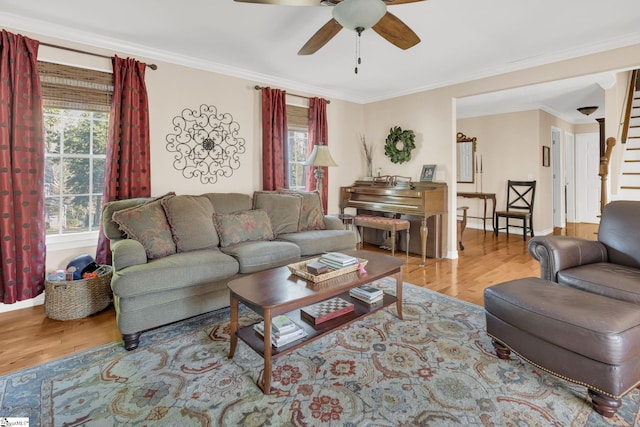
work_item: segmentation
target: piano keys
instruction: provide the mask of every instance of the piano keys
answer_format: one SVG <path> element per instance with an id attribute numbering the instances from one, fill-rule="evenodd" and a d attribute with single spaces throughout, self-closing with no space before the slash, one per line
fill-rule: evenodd
<path id="1" fill-rule="evenodd" d="M 366 214 L 382 216 L 391 216 L 409 220 L 411 224 L 409 244 L 409 252 L 422 254 L 422 266 L 427 256 L 434 258 L 442 258 L 444 242 L 446 237 L 447 193 L 447 183 L 429 182 L 398 182 L 394 179 L 368 181 L 357 181 L 350 187 L 341 187 L 339 207 L 342 214 L 347 207 L 356 209 L 358 214 Z M 380 232 L 371 230 L 364 240 L 368 242 L 375 239 Z M 406 250 L 406 239 L 401 237 L 399 248 Z"/>

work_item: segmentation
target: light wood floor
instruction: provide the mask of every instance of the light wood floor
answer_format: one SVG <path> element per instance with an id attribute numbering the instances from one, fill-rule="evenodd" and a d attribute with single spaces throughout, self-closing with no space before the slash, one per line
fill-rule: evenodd
<path id="1" fill-rule="evenodd" d="M 483 301 L 483 290 L 488 286 L 516 278 L 539 275 L 539 265 L 528 253 L 521 235 L 511 234 L 508 238 L 503 232 L 496 238 L 492 232 L 468 228 L 464 233 L 464 251 L 460 252 L 458 260 L 442 259 L 427 259 L 426 268 L 419 267 L 420 256 L 410 256 L 404 268 L 404 281 L 481 305 Z M 35 365 L 116 340 L 121 338 L 115 322 L 115 313 L 112 307 L 91 317 L 69 321 L 55 321 L 45 317 L 43 305 L 0 314 L 0 375 Z M 592 224 L 568 224 L 567 229 L 557 229 L 554 234 L 570 235 L 592 239 L 596 238 L 597 226 Z M 395 257 L 405 257 L 404 253 L 397 251 Z M 370 250 L 381 250 L 371 246 L 366 246 Z"/>

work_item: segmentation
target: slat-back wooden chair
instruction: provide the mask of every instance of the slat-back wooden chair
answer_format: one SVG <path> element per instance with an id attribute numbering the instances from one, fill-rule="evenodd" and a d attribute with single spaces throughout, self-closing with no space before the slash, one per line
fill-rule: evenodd
<path id="1" fill-rule="evenodd" d="M 531 237 L 534 237 L 533 224 L 533 214 L 535 195 L 536 181 L 515 181 L 509 180 L 508 184 L 507 201 L 506 210 L 495 212 L 495 227 L 494 232 L 497 237 L 499 230 L 506 229 L 507 236 L 509 233 L 509 219 L 515 219 L 523 221 L 522 225 L 511 225 L 523 229 L 523 240 L 526 240 L 527 232 L 530 232 Z M 506 218 L 506 226 L 502 228 L 499 227 L 499 218 Z"/>

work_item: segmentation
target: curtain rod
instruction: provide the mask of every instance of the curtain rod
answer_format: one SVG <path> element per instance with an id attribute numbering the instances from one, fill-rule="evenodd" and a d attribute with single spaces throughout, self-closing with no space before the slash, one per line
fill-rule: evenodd
<path id="1" fill-rule="evenodd" d="M 311 99 L 311 97 L 300 95 L 295 94 L 287 92 L 285 93 L 288 95 L 306 99 Z M 264 88 L 258 85 L 255 85 L 254 88 L 256 90 L 261 90 Z M 332 102 L 329 100 L 327 100 L 327 104 L 329 104 Z"/>
<path id="2" fill-rule="evenodd" d="M 112 57 L 104 55 L 86 51 L 67 47 L 51 44 L 43 42 L 40 42 L 40 45 L 46 46 L 63 50 L 94 56 L 108 59 L 112 59 Z M 153 70 L 157 70 L 157 64 L 144 64 L 148 67 Z"/>

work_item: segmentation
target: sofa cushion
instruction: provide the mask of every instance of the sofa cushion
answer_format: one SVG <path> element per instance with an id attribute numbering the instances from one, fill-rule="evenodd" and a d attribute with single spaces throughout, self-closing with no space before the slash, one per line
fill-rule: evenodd
<path id="1" fill-rule="evenodd" d="M 283 241 L 257 241 L 253 242 L 246 242 L 227 248 L 222 249 L 223 252 L 234 257 L 238 262 L 240 266 L 240 273 L 244 274 L 256 272 L 285 265 L 299 261 L 300 255 L 300 250 L 298 246 L 292 243 Z"/>
<path id="2" fill-rule="evenodd" d="M 145 264 L 132 266 L 114 273 L 111 284 L 114 294 L 123 299 L 159 292 L 189 287 L 213 282 L 231 277 L 238 273 L 239 264 L 234 258 L 223 253 L 217 248 L 173 254 L 162 258 L 152 260 Z"/>
<path id="3" fill-rule="evenodd" d="M 140 205 L 114 212 L 112 218 L 119 226 L 121 230 L 125 233 L 127 237 L 138 241 L 143 245 L 148 258 L 153 259 L 162 257 L 176 253 L 176 248 L 167 219 L 166 215 L 161 203 L 162 199 L 166 197 L 171 197 L 175 193 L 170 193 Z"/>
<path id="4" fill-rule="evenodd" d="M 302 199 L 299 222 L 297 231 L 325 229 L 326 226 L 319 193 L 316 191 L 296 191 L 285 189 L 279 189 L 278 193 L 296 195 L 303 198 Z"/>
<path id="5" fill-rule="evenodd" d="M 302 198 L 294 195 L 281 194 L 274 192 L 263 192 L 255 191 L 253 199 L 253 208 L 265 210 L 269 216 L 274 234 L 277 236 L 281 234 L 296 232 L 298 229 Z"/>
<path id="6" fill-rule="evenodd" d="M 262 210 L 251 210 L 247 211 L 239 212 L 228 214 L 215 214 L 216 226 L 220 240 L 221 247 L 228 247 L 245 241 L 272 240 L 274 236 L 269 218 L 266 212 Z"/>
<path id="7" fill-rule="evenodd" d="M 310 230 L 301 232 L 286 234 L 278 236 L 278 240 L 282 240 L 294 243 L 300 248 L 301 257 L 321 254 L 325 252 L 346 250 L 355 249 L 357 242 L 357 237 L 355 232 L 351 230 L 346 230 Z"/>
<path id="8" fill-rule="evenodd" d="M 207 197 L 211 202 L 214 208 L 214 211 L 218 214 L 225 214 L 250 210 L 252 209 L 252 196 L 247 194 L 237 193 L 206 193 L 201 196 Z"/>
<path id="9" fill-rule="evenodd" d="M 164 209 L 172 234 L 176 247 L 177 252 L 184 252 L 201 249 L 216 247 L 219 243 L 219 238 L 214 223 L 214 211 L 213 206 L 208 198 L 203 196 L 180 195 L 161 199 L 161 203 Z"/>
<path id="10" fill-rule="evenodd" d="M 592 263 L 564 270 L 558 272 L 557 277 L 558 283 L 566 285 L 592 293 L 623 301 L 640 304 L 640 270 L 622 265 L 609 263 Z"/>

